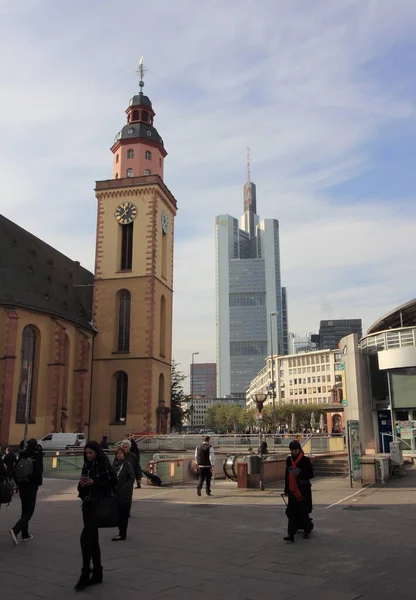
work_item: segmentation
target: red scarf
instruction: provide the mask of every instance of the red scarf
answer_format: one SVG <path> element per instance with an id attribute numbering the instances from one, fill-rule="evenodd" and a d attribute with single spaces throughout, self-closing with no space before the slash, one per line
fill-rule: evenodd
<path id="1" fill-rule="evenodd" d="M 299 490 L 297 478 L 290 470 L 289 472 L 289 489 L 291 494 L 295 497 L 296 501 L 301 502 L 304 498 Z M 297 466 L 302 457 L 305 454 L 301 451 L 295 460 L 291 456 L 291 468 L 297 468 Z"/>

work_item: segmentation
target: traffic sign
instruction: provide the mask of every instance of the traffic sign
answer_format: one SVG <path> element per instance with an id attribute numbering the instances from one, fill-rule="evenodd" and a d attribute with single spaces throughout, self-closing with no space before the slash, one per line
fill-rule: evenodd
<path id="1" fill-rule="evenodd" d="M 348 404 L 347 401 L 347 399 L 343 399 L 342 401 L 342 405 L 345 406 L 349 405 Z"/>

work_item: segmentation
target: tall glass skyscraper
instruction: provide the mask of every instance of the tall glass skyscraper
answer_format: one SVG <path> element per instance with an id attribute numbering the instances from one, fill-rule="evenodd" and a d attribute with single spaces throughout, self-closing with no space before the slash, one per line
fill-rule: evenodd
<path id="1" fill-rule="evenodd" d="M 250 382 L 264 366 L 264 360 L 271 352 L 270 329 L 272 333 L 273 354 L 284 354 L 288 350 L 287 330 L 287 306 L 286 291 L 281 286 L 279 238 L 279 222 L 274 219 L 260 220 L 257 214 L 256 197 L 256 185 L 250 180 L 250 171 L 248 168 L 248 179 L 244 187 L 244 212 L 239 220 L 226 214 L 216 216 L 216 306 L 217 392 L 218 396 L 244 396 Z M 270 313 L 279 313 L 270 317 Z"/>

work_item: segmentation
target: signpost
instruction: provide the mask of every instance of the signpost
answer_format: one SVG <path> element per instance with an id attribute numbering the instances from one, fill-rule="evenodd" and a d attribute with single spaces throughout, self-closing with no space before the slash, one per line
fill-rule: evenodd
<path id="1" fill-rule="evenodd" d="M 359 421 L 355 420 L 349 420 L 347 424 L 348 452 L 349 465 L 350 483 L 351 487 L 353 487 L 353 481 L 361 481 L 361 451 L 360 434 Z"/>

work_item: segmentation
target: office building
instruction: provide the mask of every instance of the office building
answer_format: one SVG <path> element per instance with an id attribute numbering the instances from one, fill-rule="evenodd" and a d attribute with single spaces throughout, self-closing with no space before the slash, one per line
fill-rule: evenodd
<path id="1" fill-rule="evenodd" d="M 216 397 L 216 363 L 194 363 L 190 365 L 190 388 L 191 394 L 195 397 L 208 397 L 212 398 Z"/>
<path id="2" fill-rule="evenodd" d="M 244 190 L 244 213 L 239 220 L 226 214 L 218 215 L 216 219 L 216 268 L 217 394 L 222 397 L 226 396 L 243 397 L 250 382 L 262 367 L 266 356 L 272 352 L 276 354 L 283 354 L 288 345 L 284 332 L 287 328 L 287 308 L 282 299 L 287 297 L 282 293 L 280 267 L 279 232 L 279 222 L 275 219 L 268 219 L 261 221 L 257 214 L 256 195 L 256 186 L 251 180 L 248 160 L 248 175 Z M 278 313 L 271 317 L 271 313 Z"/>
<path id="3" fill-rule="evenodd" d="M 239 398 L 223 398 L 209 397 L 201 398 L 195 397 L 192 403 L 190 400 L 185 407 L 189 411 L 190 417 L 192 414 L 192 418 L 184 422 L 185 427 L 191 425 L 191 420 L 192 420 L 193 429 L 207 427 L 206 418 L 208 409 L 215 405 L 219 404 L 228 406 L 231 405 L 236 405 L 242 408 L 246 408 L 246 401 L 245 397 Z"/>
<path id="4" fill-rule="evenodd" d="M 319 339 L 319 345 L 321 349 L 337 349 L 342 338 L 350 334 L 357 334 L 359 340 L 362 336 L 362 323 L 361 319 L 344 319 L 340 320 L 320 320 Z"/>

